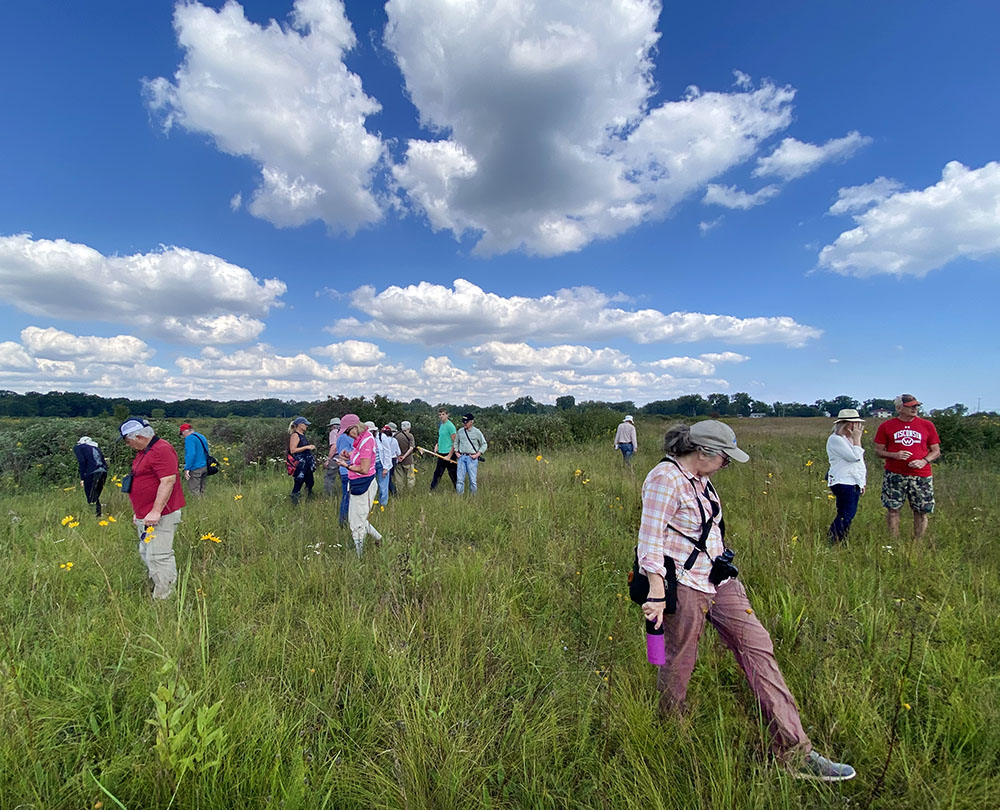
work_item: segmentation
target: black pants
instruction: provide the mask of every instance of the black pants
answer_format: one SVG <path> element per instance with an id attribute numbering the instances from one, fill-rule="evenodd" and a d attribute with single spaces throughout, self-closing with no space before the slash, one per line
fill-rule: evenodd
<path id="1" fill-rule="evenodd" d="M 311 497 L 314 484 L 314 476 L 313 471 L 308 465 L 302 473 L 297 472 L 295 475 L 294 485 L 291 494 L 292 500 L 297 502 L 300 496 L 300 491 L 304 484 L 307 491 L 307 497 Z"/>
<path id="2" fill-rule="evenodd" d="M 457 466 L 454 462 L 446 460 L 442 458 L 437 458 L 436 466 L 432 478 L 430 489 L 434 491 L 443 473 L 446 469 L 453 485 L 457 487 Z"/>
<path id="3" fill-rule="evenodd" d="M 102 514 L 102 507 L 100 499 L 105 483 L 107 474 L 105 470 L 93 474 L 83 479 L 84 483 L 84 490 L 88 504 L 94 504 L 96 513 L 99 518 Z"/>

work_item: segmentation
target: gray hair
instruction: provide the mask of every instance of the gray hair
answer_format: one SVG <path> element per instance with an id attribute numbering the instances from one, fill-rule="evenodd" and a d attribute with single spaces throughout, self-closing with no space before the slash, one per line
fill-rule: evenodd
<path id="1" fill-rule="evenodd" d="M 155 429 L 151 426 L 147 425 L 126 435 L 124 438 L 153 438 L 155 435 Z"/>
<path id="2" fill-rule="evenodd" d="M 682 424 L 677 424 L 670 427 L 666 432 L 663 443 L 663 449 L 666 455 L 674 457 L 679 457 L 689 455 L 702 449 L 690 439 L 690 426 Z"/>

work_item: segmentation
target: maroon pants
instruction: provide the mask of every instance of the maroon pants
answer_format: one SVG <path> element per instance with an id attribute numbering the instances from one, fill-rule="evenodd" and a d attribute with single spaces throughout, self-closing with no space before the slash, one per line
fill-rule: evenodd
<path id="1" fill-rule="evenodd" d="M 810 752 L 811 743 L 802 726 L 796 704 L 778 668 L 770 636 L 752 611 L 743 584 L 737 580 L 728 580 L 719 587 L 715 596 L 678 584 L 676 614 L 664 616 L 666 664 L 659 668 L 657 684 L 661 694 L 660 709 L 663 714 L 676 713 L 683 709 L 689 681 L 697 658 L 697 648 L 706 620 L 715 627 L 723 643 L 734 655 L 759 703 L 770 730 L 773 749 L 780 758 Z"/>

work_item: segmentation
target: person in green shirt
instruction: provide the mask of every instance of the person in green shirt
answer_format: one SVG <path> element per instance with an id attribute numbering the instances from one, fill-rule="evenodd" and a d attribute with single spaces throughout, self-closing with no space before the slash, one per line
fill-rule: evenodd
<path id="1" fill-rule="evenodd" d="M 457 467 L 454 459 L 455 449 L 455 439 L 457 432 L 455 425 L 450 421 L 448 411 L 442 408 L 438 410 L 439 426 L 439 432 L 437 444 L 435 449 L 438 454 L 445 458 L 436 458 L 437 462 L 430 486 L 431 492 L 436 488 L 443 473 L 446 469 L 453 485 L 457 487 Z"/>

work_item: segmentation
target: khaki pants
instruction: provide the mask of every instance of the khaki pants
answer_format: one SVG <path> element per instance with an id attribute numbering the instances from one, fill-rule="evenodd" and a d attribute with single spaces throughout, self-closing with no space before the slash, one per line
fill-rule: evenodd
<path id="1" fill-rule="evenodd" d="M 188 487 L 189 494 L 193 497 L 200 497 L 205 491 L 207 475 L 207 466 L 189 470 Z"/>
<path id="2" fill-rule="evenodd" d="M 415 485 L 415 466 L 411 458 L 404 462 L 399 463 L 396 468 L 401 476 L 405 476 L 406 486 L 412 489 Z"/>
<path id="3" fill-rule="evenodd" d="M 772 746 L 779 758 L 787 759 L 799 753 L 808 753 L 811 749 L 811 743 L 802 726 L 797 706 L 778 668 L 770 636 L 751 609 L 744 587 L 739 580 L 728 580 L 719 587 L 715 596 L 678 584 L 677 607 L 675 614 L 664 616 L 666 664 L 659 668 L 657 685 L 661 693 L 660 710 L 664 715 L 683 709 L 689 681 L 696 661 L 698 642 L 707 621 L 715 627 L 724 645 L 732 652 L 760 706 L 772 736 Z"/>
<path id="4" fill-rule="evenodd" d="M 181 520 L 181 509 L 161 517 L 157 525 L 148 530 L 141 519 L 135 518 L 134 522 L 139 536 L 139 554 L 147 568 L 148 574 L 154 585 L 153 599 L 165 599 L 170 596 L 177 578 L 177 571 L 173 548 L 173 540 L 176 528 Z"/>

